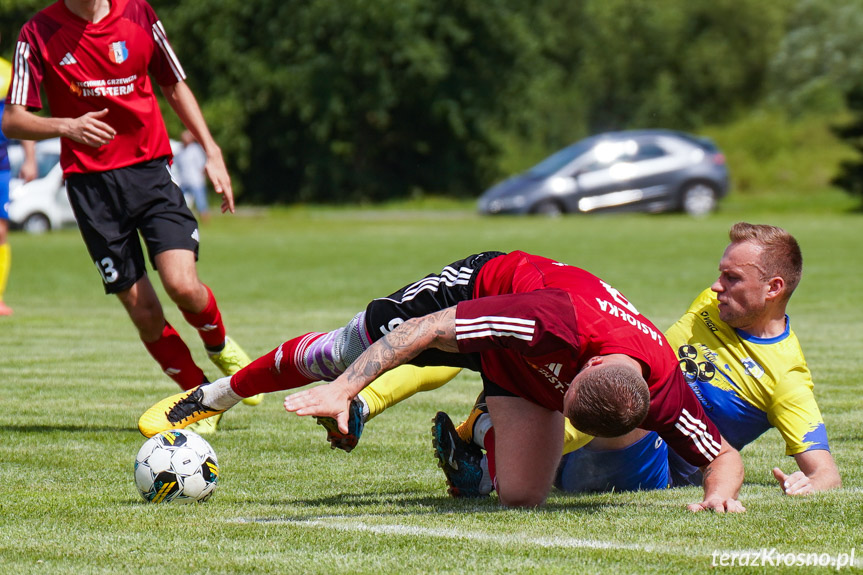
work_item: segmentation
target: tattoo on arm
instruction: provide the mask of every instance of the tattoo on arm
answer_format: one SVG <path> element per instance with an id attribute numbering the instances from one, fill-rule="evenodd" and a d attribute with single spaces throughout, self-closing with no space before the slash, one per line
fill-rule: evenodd
<path id="1" fill-rule="evenodd" d="M 414 318 L 405 322 L 369 347 L 344 373 L 350 382 L 363 387 L 386 371 L 408 362 L 426 349 L 435 348 L 450 352 L 459 352 L 455 337 L 455 308 L 451 307 L 420 318 Z"/>

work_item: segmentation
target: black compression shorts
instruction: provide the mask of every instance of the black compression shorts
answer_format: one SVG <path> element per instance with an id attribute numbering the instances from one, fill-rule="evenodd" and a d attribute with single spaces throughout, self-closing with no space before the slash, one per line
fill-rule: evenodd
<path id="1" fill-rule="evenodd" d="M 373 300 L 367 307 L 365 317 L 366 329 L 372 341 L 376 341 L 410 318 L 421 317 L 454 306 L 460 301 L 473 299 L 473 288 L 479 269 L 491 259 L 503 254 L 499 252 L 485 252 L 470 256 L 444 267 L 440 274 L 431 274 L 420 280 L 409 285 L 386 297 Z M 480 371 L 479 354 L 461 354 L 444 352 L 440 350 L 431 349 L 425 351 L 411 361 L 412 365 L 425 366 L 433 365 L 459 367 Z"/>

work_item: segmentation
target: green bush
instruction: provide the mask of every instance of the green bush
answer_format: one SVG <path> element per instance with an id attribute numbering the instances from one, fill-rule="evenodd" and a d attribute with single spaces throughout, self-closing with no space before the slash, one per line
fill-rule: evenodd
<path id="1" fill-rule="evenodd" d="M 830 126 L 837 120 L 837 116 L 817 116 L 813 115 L 792 119 L 782 112 L 774 110 L 758 110 L 728 125 L 707 127 L 703 130 L 704 134 L 714 139 L 726 155 L 732 179 L 732 193 L 747 195 L 778 193 L 785 194 L 816 194 L 829 188 L 841 162 L 850 157 L 851 153 L 831 131 Z"/>
<path id="2" fill-rule="evenodd" d="M 863 87 L 857 87 L 847 95 L 847 103 L 853 116 L 847 123 L 834 127 L 834 133 L 847 145 L 854 151 L 853 156 L 841 162 L 840 169 L 832 183 L 841 188 L 857 199 L 863 201 Z"/>

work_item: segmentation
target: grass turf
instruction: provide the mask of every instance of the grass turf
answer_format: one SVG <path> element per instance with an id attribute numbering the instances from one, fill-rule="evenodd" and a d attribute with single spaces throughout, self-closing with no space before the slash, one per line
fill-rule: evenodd
<path id="1" fill-rule="evenodd" d="M 584 267 L 612 283 L 663 329 L 677 318 L 700 290 L 712 283 L 730 224 L 741 219 L 784 226 L 797 236 L 804 250 L 805 277 L 788 310 L 815 377 L 816 391 L 845 488 L 801 499 L 781 496 L 769 471 L 773 466 L 796 469 L 773 430 L 743 451 L 747 479 L 740 497 L 749 510 L 742 515 L 689 514 L 684 504 L 700 499 L 699 490 L 571 496 L 553 492 L 545 509 L 530 511 L 502 510 L 494 500 L 465 502 L 449 499 L 430 446 L 430 420 L 438 409 L 464 417 L 481 385 L 476 375 L 464 373 L 441 390 L 416 396 L 369 423 L 359 447 L 350 454 L 330 450 L 314 421 L 283 413 L 280 394 L 273 394 L 257 407 L 239 406 L 225 416 L 220 432 L 210 439 L 223 467 L 219 488 L 211 501 L 195 506 L 147 505 L 136 494 L 132 471 L 135 453 L 144 440 L 134 425 L 141 411 L 177 389 L 145 352 L 119 304 L 100 293 L 99 277 L 74 229 L 39 237 L 12 234 L 14 260 L 7 300 L 17 311 L 12 318 L 0 318 L 0 564 L 4 573 L 106 573 L 127 572 L 234 573 L 523 572 L 658 573 L 707 572 L 719 566 L 717 553 L 775 548 L 780 553 L 863 553 L 862 413 L 859 376 L 863 343 L 863 264 L 859 215 L 828 208 L 803 213 L 768 207 L 753 213 L 732 200 L 721 213 L 704 219 L 638 215 L 559 218 L 479 218 L 466 209 L 412 210 L 346 210 L 305 208 L 244 213 L 215 219 L 202 230 L 200 275 L 215 291 L 231 334 L 255 357 L 302 332 L 337 328 L 369 301 L 477 250 L 523 249 Z M 216 375 L 196 337 L 174 307 L 165 310 L 211 378 Z M 770 572 L 804 568 L 767 565 Z"/>

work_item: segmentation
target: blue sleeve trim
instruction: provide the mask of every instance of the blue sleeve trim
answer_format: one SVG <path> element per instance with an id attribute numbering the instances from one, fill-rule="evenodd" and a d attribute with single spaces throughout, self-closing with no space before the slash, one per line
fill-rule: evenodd
<path id="1" fill-rule="evenodd" d="M 820 423 L 804 435 L 803 441 L 806 446 L 804 451 L 819 450 L 825 450 L 829 451 L 828 439 L 825 425 Z"/>

